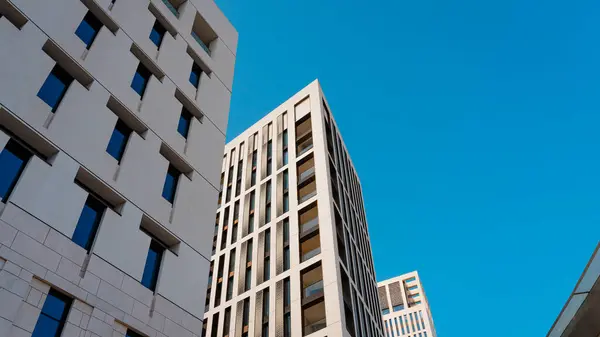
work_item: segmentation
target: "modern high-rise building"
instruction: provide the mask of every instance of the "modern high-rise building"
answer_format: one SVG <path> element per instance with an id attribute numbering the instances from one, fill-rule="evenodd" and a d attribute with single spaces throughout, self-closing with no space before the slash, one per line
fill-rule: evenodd
<path id="1" fill-rule="evenodd" d="M 595 337 L 600 336 L 600 305 L 600 244 L 598 244 L 568 299 L 551 328 L 545 337 Z"/>
<path id="2" fill-rule="evenodd" d="M 221 191 L 215 225 L 203 333 L 210 337 L 256 337 L 349 336 L 362 337 L 383 336 L 381 316 L 378 304 L 374 268 L 360 182 L 322 91 L 319 82 L 315 80 L 226 145 L 221 176 Z"/>
<path id="3" fill-rule="evenodd" d="M 237 33 L 212 0 L 0 0 L 0 337 L 99 336 L 193 337 L 201 335 L 206 283 L 211 257 L 211 238 L 234 69 Z"/>
<path id="4" fill-rule="evenodd" d="M 378 296 L 383 319 L 385 336 L 390 337 L 437 337 L 429 305 L 423 289 L 421 281 L 417 272 L 413 271 L 378 283 Z"/>

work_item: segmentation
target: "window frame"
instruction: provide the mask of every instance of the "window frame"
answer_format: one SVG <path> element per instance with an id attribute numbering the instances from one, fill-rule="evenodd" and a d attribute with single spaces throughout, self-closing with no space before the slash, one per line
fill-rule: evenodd
<path id="1" fill-rule="evenodd" d="M 46 78 L 44 82 L 38 91 L 37 96 L 39 98 L 46 104 L 51 107 L 51 112 L 55 113 L 61 104 L 70 86 L 74 82 L 74 77 L 69 73 L 61 66 L 57 63 L 56 63 Z M 49 100 L 52 98 L 46 96 L 47 91 L 50 90 L 47 86 L 49 86 L 53 83 L 48 82 L 51 76 L 59 82 L 65 87 L 61 89 L 61 92 L 55 97 L 55 101 L 52 106 L 47 100 Z"/>
<path id="2" fill-rule="evenodd" d="M 160 49 L 167 31 L 164 25 L 157 19 L 156 19 L 151 29 L 150 33 L 149 38 L 158 49 Z"/>
<path id="3" fill-rule="evenodd" d="M 47 336 L 48 330 L 37 330 L 40 323 L 40 320 L 43 316 L 58 323 L 57 329 L 54 334 L 56 336 L 62 335 L 69 313 L 73 303 L 73 299 L 62 293 L 58 291 L 53 288 L 50 288 L 38 317 L 37 321 L 31 336 L 34 337 L 43 337 Z M 52 317 L 51 313 L 45 312 L 44 309 L 49 310 L 51 305 L 52 299 L 53 298 L 60 301 L 64 304 L 64 308 L 61 314 L 59 319 Z M 50 305 L 47 309 L 46 304 Z M 44 328 L 40 325 L 40 328 Z"/>
<path id="4" fill-rule="evenodd" d="M 11 181 L 6 190 L 4 195 L 0 195 L 0 203 L 6 203 L 12 194 L 24 171 L 27 165 L 33 156 L 35 154 L 20 142 L 12 137 L 6 142 L 4 147 L 0 153 L 0 159 L 4 158 L 3 157 L 4 151 L 6 151 L 18 159 L 22 161 L 15 175 L 11 179 Z"/>
<path id="5" fill-rule="evenodd" d="M 148 84 L 152 76 L 152 72 L 140 61 L 138 65 L 134 74 L 130 87 L 139 95 L 142 100 L 145 95 Z M 140 77 L 143 82 L 140 88 L 133 87 L 136 81 L 136 77 Z"/>
<path id="6" fill-rule="evenodd" d="M 104 25 L 102 23 L 92 12 L 88 10 L 88 11 L 84 16 L 81 22 L 75 31 L 75 35 L 86 45 L 86 49 L 89 50 L 91 46 L 97 37 L 100 31 Z M 89 41 L 85 41 L 84 38 L 79 34 L 84 34 L 83 29 L 86 29 L 83 26 L 84 23 L 86 23 L 88 27 L 92 29 L 93 33 L 89 38 Z"/>
<path id="7" fill-rule="evenodd" d="M 120 163 L 122 159 L 127 145 L 129 141 L 131 135 L 133 131 L 123 120 L 119 118 L 116 123 L 106 148 L 106 152 L 110 155 Z M 113 141 L 115 138 L 115 133 L 118 131 L 123 137 L 122 141 L 118 148 L 116 153 L 113 153 L 109 150 Z"/>
<path id="8" fill-rule="evenodd" d="M 161 267 L 165 252 L 168 249 L 166 245 L 150 234 L 146 232 L 150 237 L 151 240 L 149 246 L 144 269 L 142 277 L 141 284 L 151 291 L 155 292 Z M 149 266 L 150 251 L 154 251 L 157 257 L 155 260 L 153 265 Z M 149 267 L 153 268 L 150 270 L 151 274 L 149 284 L 144 284 L 144 279 L 147 273 Z"/>
<path id="9" fill-rule="evenodd" d="M 199 89 L 200 81 L 201 76 L 203 72 L 202 68 L 194 61 L 192 65 L 192 69 L 190 71 L 189 82 L 197 89 Z"/>
<path id="10" fill-rule="evenodd" d="M 173 164 L 169 164 L 165 177 L 165 181 L 163 186 L 162 197 L 166 200 L 173 205 L 175 200 L 177 190 L 179 181 L 182 174 Z M 166 191 L 167 187 L 168 177 L 171 176 L 173 181 L 172 184 L 172 191 Z M 164 193 L 168 193 L 167 197 Z"/>
<path id="11" fill-rule="evenodd" d="M 71 239 L 73 242 L 84 249 L 89 252 L 90 251 L 97 236 L 98 230 L 103 219 L 105 213 L 108 208 L 111 208 L 107 203 L 94 193 L 90 191 L 84 186 L 80 185 L 88 194 L 77 223 Z M 81 227 L 82 223 L 80 223 L 84 215 L 85 207 L 88 207 L 97 213 L 98 215 L 94 220 L 92 224 L 86 239 L 85 243 L 82 243 L 75 241 L 76 236 L 78 233 L 78 228 L 83 228 L 80 230 L 85 230 L 85 228 Z"/>

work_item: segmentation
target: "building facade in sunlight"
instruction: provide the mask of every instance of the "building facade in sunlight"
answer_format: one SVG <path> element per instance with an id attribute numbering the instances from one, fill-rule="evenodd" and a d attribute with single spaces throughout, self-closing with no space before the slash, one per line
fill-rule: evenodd
<path id="1" fill-rule="evenodd" d="M 437 337 L 429 305 L 418 274 L 415 270 L 409 273 L 383 281 L 378 283 L 378 296 L 384 324 L 384 332 L 386 337 Z"/>
<path id="2" fill-rule="evenodd" d="M 0 0 L 0 337 L 94 337 L 196 337 L 201 334 L 207 276 L 210 267 L 212 226 L 218 192 L 221 158 L 224 149 L 238 33 L 212 0 L 54 0 L 48 1 Z"/>
<path id="3" fill-rule="evenodd" d="M 205 307 L 204 334 L 211 337 L 256 337 L 349 336 L 360 337 L 383 336 L 382 322 L 377 297 L 375 276 L 360 182 L 318 82 L 314 81 L 226 145 L 221 176 L 221 190 L 216 217 Z"/>

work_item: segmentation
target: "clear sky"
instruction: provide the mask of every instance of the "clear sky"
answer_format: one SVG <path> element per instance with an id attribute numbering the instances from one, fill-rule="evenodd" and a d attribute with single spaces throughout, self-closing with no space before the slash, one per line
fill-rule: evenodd
<path id="1" fill-rule="evenodd" d="M 362 182 L 378 281 L 416 269 L 420 272 L 440 337 L 528 337 L 545 335 L 567 299 L 600 238 L 600 26 L 598 1 L 510 0 L 494 1 L 418 0 L 355 1 L 301 0 L 216 0 L 240 33 L 228 136 L 229 140 L 316 78 L 320 80 Z"/>

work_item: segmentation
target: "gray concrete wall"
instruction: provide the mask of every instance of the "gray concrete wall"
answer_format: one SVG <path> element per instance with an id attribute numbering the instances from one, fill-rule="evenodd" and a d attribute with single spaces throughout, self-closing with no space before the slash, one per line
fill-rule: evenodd
<path id="1" fill-rule="evenodd" d="M 50 1 L 0 0 L 0 97 L 0 152 L 12 134 L 48 157 L 47 161 L 34 155 L 29 161 L 8 201 L 0 204 L 0 336 L 28 336 L 32 333 L 45 297 L 51 287 L 75 299 L 62 336 L 123 336 L 130 327 L 150 337 L 200 336 L 202 329 L 202 320 L 221 161 L 224 145 L 237 44 L 237 32 L 212 0 L 186 0 L 177 18 L 161 0 L 116 0 L 112 6 L 110 0 L 56 0 Z M 73 181 L 83 176 L 90 181 L 88 188 L 103 197 L 118 201 L 118 208 L 106 210 L 90 253 L 70 241 L 88 193 Z M 149 219 L 163 240 L 170 242 L 172 248 L 165 251 L 156 291 L 151 291 L 140 284 L 151 237 L 139 229 L 144 219 Z M 55 113 L 38 97 L 37 93 L 56 62 L 77 74 Z M 105 151 L 118 117 L 127 117 L 128 125 L 134 128 L 120 163 Z M 102 15 L 103 26 L 89 50 L 74 33 L 89 8 Z M 129 86 L 139 62 L 132 48 L 145 55 L 144 61 L 160 77 L 152 76 L 142 100 Z M 210 56 L 190 35 L 196 15 L 201 15 L 219 37 L 210 44 Z M 172 206 L 161 195 L 169 160 L 187 171 L 179 179 L 175 200 Z M 196 110 L 187 140 L 176 131 L 182 106 L 181 95 Z M 169 29 L 159 50 L 148 38 L 156 17 Z M 203 72 L 198 90 L 187 80 L 194 60 L 202 63 Z"/>

